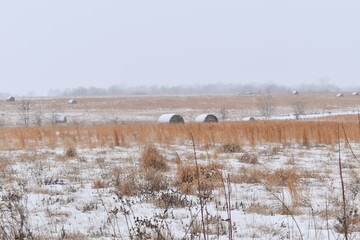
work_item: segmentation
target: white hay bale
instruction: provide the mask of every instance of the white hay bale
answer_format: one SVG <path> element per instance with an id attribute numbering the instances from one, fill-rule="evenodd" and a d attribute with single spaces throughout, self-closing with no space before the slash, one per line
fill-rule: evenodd
<path id="1" fill-rule="evenodd" d="M 158 120 L 158 123 L 184 123 L 184 120 L 181 115 L 177 114 L 164 114 L 160 116 Z"/>
<path id="2" fill-rule="evenodd" d="M 354 96 L 358 96 L 360 94 L 357 92 L 352 92 L 353 97 Z"/>
<path id="3" fill-rule="evenodd" d="M 15 97 L 11 96 L 10 96 L 6 98 L 6 101 L 10 102 L 14 102 L 15 101 Z"/>
<path id="4" fill-rule="evenodd" d="M 64 116 L 56 116 L 55 121 L 56 124 L 65 123 L 67 123 L 67 118 Z"/>
<path id="5" fill-rule="evenodd" d="M 339 98 L 341 97 L 344 97 L 344 94 L 343 93 L 339 93 L 335 96 Z"/>
<path id="6" fill-rule="evenodd" d="M 77 100 L 73 99 L 70 99 L 68 102 L 68 104 L 77 104 L 78 103 Z"/>
<path id="7" fill-rule="evenodd" d="M 292 90 L 292 94 L 297 95 L 300 93 L 296 90 L 294 90 L 293 92 Z"/>
<path id="8" fill-rule="evenodd" d="M 252 121 L 256 120 L 255 117 L 245 117 L 241 120 L 246 121 Z"/>
<path id="9" fill-rule="evenodd" d="M 218 118 L 215 115 L 211 114 L 200 114 L 202 115 L 198 115 L 195 120 L 195 122 L 218 122 Z"/>

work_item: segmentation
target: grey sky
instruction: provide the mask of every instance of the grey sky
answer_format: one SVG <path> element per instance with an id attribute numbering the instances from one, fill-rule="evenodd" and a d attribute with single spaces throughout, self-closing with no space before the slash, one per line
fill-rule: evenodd
<path id="1" fill-rule="evenodd" d="M 108 87 L 112 85 L 154 85 L 203 84 L 220 82 L 229 83 L 258 83 L 271 82 L 281 84 L 313 83 L 324 77 L 329 79 L 330 83 L 342 86 L 357 85 L 360 78 L 360 1 L 320 0 L 232 0 L 211 1 L 199 0 L 164 1 L 152 0 L 125 1 L 115 0 L 33 0 L 5 1 L 0 1 L 0 92 L 8 92 L 20 95 L 32 91 L 45 96 L 49 88 L 72 88 L 83 86 Z"/>

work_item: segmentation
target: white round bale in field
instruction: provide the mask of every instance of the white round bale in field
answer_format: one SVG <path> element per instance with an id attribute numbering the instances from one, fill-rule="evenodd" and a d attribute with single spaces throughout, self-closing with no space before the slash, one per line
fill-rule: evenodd
<path id="1" fill-rule="evenodd" d="M 15 97 L 11 96 L 10 96 L 6 98 L 6 101 L 11 102 L 15 101 Z"/>
<path id="2" fill-rule="evenodd" d="M 160 116 L 158 120 L 158 123 L 184 123 L 184 120 L 181 115 L 177 114 L 164 114 Z"/>
<path id="3" fill-rule="evenodd" d="M 67 118 L 64 116 L 59 116 L 61 115 L 57 116 L 56 115 L 55 122 L 56 124 L 65 123 L 67 123 Z"/>
<path id="4" fill-rule="evenodd" d="M 200 114 L 202 115 L 198 115 L 195 120 L 195 122 L 218 122 L 218 118 L 215 115 L 211 114 Z"/>
<path id="5" fill-rule="evenodd" d="M 246 121 L 254 121 L 255 119 L 255 117 L 245 117 L 241 120 Z"/>

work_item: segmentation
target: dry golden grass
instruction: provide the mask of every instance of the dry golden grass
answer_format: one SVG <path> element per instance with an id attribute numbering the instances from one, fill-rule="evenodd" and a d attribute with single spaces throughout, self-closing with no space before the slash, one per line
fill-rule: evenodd
<path id="1" fill-rule="evenodd" d="M 175 178 L 174 185 L 178 187 L 182 193 L 194 193 L 199 190 L 198 187 L 202 190 L 211 190 L 217 187 L 221 187 L 221 176 L 219 170 L 223 168 L 223 166 L 219 164 L 212 163 L 207 165 L 201 165 L 196 168 L 196 166 L 188 163 L 179 165 L 178 166 Z"/>
<path id="2" fill-rule="evenodd" d="M 154 145 L 150 144 L 145 147 L 145 148 L 142 153 L 140 160 L 141 167 L 146 171 L 150 169 L 153 169 L 157 171 L 163 171 L 168 169 L 167 161 L 165 157 L 161 155 L 159 151 Z"/>
<path id="3" fill-rule="evenodd" d="M 254 213 L 264 215 L 269 215 L 273 214 L 273 210 L 267 205 L 264 205 L 257 203 L 256 204 L 252 204 L 244 208 L 244 212 L 247 213 Z"/>
<path id="4" fill-rule="evenodd" d="M 302 171 L 295 167 L 287 169 L 278 169 L 274 171 L 270 171 L 266 169 L 261 169 L 250 167 L 251 168 L 245 167 L 239 168 L 238 175 L 233 175 L 231 179 L 235 183 L 260 183 L 265 184 L 270 187 L 274 186 L 278 186 L 287 187 L 294 189 L 296 184 L 298 186 Z"/>
<path id="5" fill-rule="evenodd" d="M 46 147 L 54 148 L 58 147 L 74 146 L 82 148 L 107 147 L 111 147 L 126 144 L 145 144 L 149 143 L 172 144 L 184 144 L 189 142 L 191 138 L 190 133 L 194 136 L 195 143 L 200 145 L 209 144 L 229 144 L 241 146 L 245 144 L 252 146 L 267 143 L 280 143 L 286 145 L 296 143 L 308 147 L 314 144 L 327 144 L 331 145 L 337 142 L 338 134 L 337 132 L 339 123 L 330 121 L 255 121 L 251 122 L 225 122 L 209 124 L 191 123 L 177 125 L 163 124 L 139 124 L 104 126 L 69 126 L 0 128 L 0 149 L 5 150 L 14 149 L 32 149 Z M 344 128 L 350 141 L 360 141 L 360 127 L 358 122 L 344 122 Z M 345 137 L 341 128 L 340 137 Z"/>
<path id="6" fill-rule="evenodd" d="M 258 156 L 255 154 L 247 153 L 242 154 L 238 159 L 241 162 L 251 164 L 257 164 L 258 162 Z"/>
<path id="7" fill-rule="evenodd" d="M 108 187 L 108 186 L 107 182 L 103 181 L 105 180 L 99 179 L 98 178 L 94 180 L 93 183 L 93 188 L 95 189 L 99 189 Z"/>
<path id="8" fill-rule="evenodd" d="M 360 115 L 358 114 L 350 114 L 346 115 L 341 115 L 329 116 L 318 118 L 320 120 L 324 121 L 324 120 L 328 121 L 339 122 L 352 122 L 359 123 L 360 119 Z"/>
<path id="9" fill-rule="evenodd" d="M 114 168 L 111 173 L 109 181 L 110 181 L 108 185 L 115 188 L 115 191 L 118 196 L 122 196 L 126 195 L 130 196 L 136 194 L 138 190 L 139 186 L 139 179 L 136 168 L 131 167 L 129 167 L 125 169 L 119 168 Z"/>
<path id="10" fill-rule="evenodd" d="M 219 152 L 224 153 L 232 153 L 241 152 L 243 151 L 241 146 L 240 145 L 232 144 L 223 144 L 218 150 Z"/>
<path id="11" fill-rule="evenodd" d="M 93 184 L 93 188 L 112 187 L 115 189 L 115 193 L 120 197 L 125 196 L 129 196 L 138 195 L 146 193 L 150 194 L 162 190 L 166 190 L 169 186 L 169 182 L 168 177 L 164 175 L 161 171 L 151 167 L 146 169 L 140 169 L 136 167 L 123 167 L 125 168 L 114 167 L 108 175 L 107 173 L 108 182 L 99 182 L 96 178 Z"/>

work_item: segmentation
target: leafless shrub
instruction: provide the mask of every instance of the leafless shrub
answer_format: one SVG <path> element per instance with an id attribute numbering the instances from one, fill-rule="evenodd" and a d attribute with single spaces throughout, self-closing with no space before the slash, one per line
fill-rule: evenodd
<path id="1" fill-rule="evenodd" d="M 5 120 L 4 116 L 6 116 L 4 114 L 0 114 L 0 127 L 4 127 L 5 125 Z"/>
<path id="2" fill-rule="evenodd" d="M 24 206 L 24 194 L 20 191 L 7 191 L 2 197 L 0 203 L 0 238 L 5 240 L 16 239 L 21 239 L 19 240 L 28 239 L 32 239 L 32 231 L 31 231 L 26 209 Z"/>
<path id="3" fill-rule="evenodd" d="M 155 205 L 158 207 L 166 209 L 171 208 L 182 208 L 190 206 L 193 203 L 189 200 L 188 200 L 187 196 L 182 194 L 178 192 L 172 191 L 168 191 L 170 192 L 163 192 L 156 196 L 155 201 Z"/>
<path id="4" fill-rule="evenodd" d="M 296 185 L 299 183 L 300 177 L 302 174 L 298 168 L 280 169 L 274 171 L 270 171 L 266 169 L 258 169 L 242 167 L 239 171 L 237 175 L 232 176 L 232 181 L 236 183 L 264 183 L 268 186 L 280 186 L 287 187 L 290 185 Z"/>
<path id="5" fill-rule="evenodd" d="M 155 218 L 140 217 L 136 217 L 134 223 L 134 227 L 132 227 L 131 232 L 131 239 L 138 239 L 136 240 L 145 239 L 152 239 L 157 240 L 170 239 L 174 239 L 174 237 L 171 232 L 169 227 L 168 227 L 166 222 Z"/>
<path id="6" fill-rule="evenodd" d="M 227 221 L 216 215 L 215 216 L 208 214 L 207 215 L 205 220 L 206 230 L 206 234 L 209 235 L 216 236 L 218 240 L 221 236 L 227 235 L 228 234 L 228 230 Z M 190 231 L 192 239 L 195 239 L 198 235 L 202 233 L 201 222 L 202 221 L 196 220 L 195 220 L 192 225 Z M 232 239 L 234 238 L 229 238 Z"/>
<path id="7" fill-rule="evenodd" d="M 221 118 L 223 121 L 227 119 L 228 112 L 226 108 L 221 108 L 220 110 Z"/>
<path id="8" fill-rule="evenodd" d="M 101 179 L 98 179 L 98 178 L 94 180 L 93 183 L 93 188 L 97 189 L 106 188 L 108 186 L 107 182 Z"/>
<path id="9" fill-rule="evenodd" d="M 165 157 L 162 156 L 157 148 L 153 145 L 150 144 L 146 146 L 141 156 L 140 161 L 142 168 L 146 170 L 150 168 L 152 168 L 158 170 L 167 170 L 168 168 L 167 162 Z"/>
<path id="10" fill-rule="evenodd" d="M 51 176 L 52 177 L 45 178 L 42 182 L 42 184 L 47 185 L 63 185 L 65 184 L 63 179 L 61 179 L 57 177 Z"/>
<path id="11" fill-rule="evenodd" d="M 43 113 L 40 108 L 38 111 L 34 112 L 33 116 L 34 116 L 35 125 L 38 126 L 42 126 L 43 117 Z"/>
<path id="12" fill-rule="evenodd" d="M 305 114 L 306 103 L 305 105 L 305 103 L 300 101 L 297 101 L 292 104 L 293 111 L 296 118 L 297 119 L 299 119 L 299 116 Z"/>
<path id="13" fill-rule="evenodd" d="M 138 172 L 135 168 L 131 167 L 126 168 L 128 169 L 116 168 L 111 171 L 110 186 L 114 187 L 117 195 L 120 197 L 125 196 L 131 196 L 137 193 L 139 188 L 140 183 L 139 182 L 139 178 L 136 173 Z"/>
<path id="14" fill-rule="evenodd" d="M 243 151 L 241 146 L 236 144 L 223 144 L 219 149 L 220 152 L 225 153 L 232 153 L 241 152 Z"/>
<path id="15" fill-rule="evenodd" d="M 264 215 L 269 215 L 273 214 L 272 208 L 268 206 L 263 204 L 257 203 L 253 203 L 245 207 L 244 210 L 245 213 L 254 213 Z"/>
<path id="16" fill-rule="evenodd" d="M 125 168 L 114 168 L 110 174 L 110 182 L 105 186 L 110 186 L 115 187 L 116 193 L 119 197 L 126 196 L 133 196 L 139 194 L 153 194 L 158 191 L 167 190 L 169 186 L 169 181 L 165 174 L 153 168 L 145 169 L 147 170 L 142 171 L 135 167 L 129 167 Z"/>
<path id="17" fill-rule="evenodd" d="M 184 193 L 195 193 L 198 184 L 197 179 L 199 180 L 200 188 L 202 191 L 208 190 L 212 190 L 216 187 L 221 186 L 221 177 L 218 170 L 222 166 L 218 164 L 211 164 L 202 166 L 198 166 L 199 168 L 199 172 L 195 165 L 186 164 L 184 165 L 180 165 L 178 166 L 174 184 L 179 187 L 180 191 Z"/>
<path id="18" fill-rule="evenodd" d="M 98 203 L 94 201 L 92 201 L 87 203 L 82 207 L 81 211 L 82 209 L 82 213 L 83 212 L 93 211 L 98 209 Z"/>
<path id="19" fill-rule="evenodd" d="M 69 158 L 74 157 L 78 156 L 77 155 L 77 153 L 76 148 L 71 146 L 72 147 L 68 147 L 65 152 L 65 156 Z"/>
<path id="20" fill-rule="evenodd" d="M 268 185 L 273 186 L 271 185 L 280 186 L 287 186 L 290 184 L 296 184 L 299 182 L 300 176 L 298 172 L 299 172 L 297 168 L 291 168 L 289 169 L 279 169 L 272 173 L 268 175 L 265 175 L 265 178 L 268 183 Z"/>
<path id="21" fill-rule="evenodd" d="M 144 174 L 144 178 L 141 182 L 140 184 L 140 188 L 141 192 L 149 193 L 151 194 L 158 191 L 168 189 L 169 185 L 169 182 L 167 178 L 162 172 L 152 168 L 146 170 L 143 174 Z"/>
<path id="22" fill-rule="evenodd" d="M 5 178 L 9 175 L 10 171 L 11 162 L 9 158 L 2 156 L 0 156 L 0 177 L 3 179 L 7 179 Z"/>
<path id="23" fill-rule="evenodd" d="M 276 109 L 276 105 L 273 99 L 269 94 L 268 96 L 264 96 L 258 99 L 258 107 L 262 115 L 266 117 L 270 117 L 271 116 L 275 113 Z"/>
<path id="24" fill-rule="evenodd" d="M 247 153 L 245 153 L 241 155 L 242 156 L 238 158 L 239 161 L 244 163 L 253 164 L 257 164 L 258 162 L 258 156 L 255 154 Z"/>
<path id="25" fill-rule="evenodd" d="M 346 217 L 342 217 L 341 218 L 339 217 L 338 216 L 337 221 L 334 225 L 334 228 L 338 233 L 345 234 L 345 232 L 349 234 L 360 231 L 360 217 L 358 214 L 358 210 L 355 208 L 354 208 L 347 212 L 347 214 Z M 346 218 L 346 222 L 345 219 L 345 218 Z"/>
<path id="26" fill-rule="evenodd" d="M 55 102 L 49 106 L 49 111 L 46 115 L 46 118 L 50 124 L 51 125 L 55 126 L 57 124 L 57 120 L 60 115 L 61 111 L 61 105 L 59 103 Z"/>
<path id="27" fill-rule="evenodd" d="M 30 101 L 28 100 L 21 100 L 20 104 L 18 108 L 18 113 L 25 127 L 29 126 L 30 118 L 30 112 L 32 105 Z"/>

